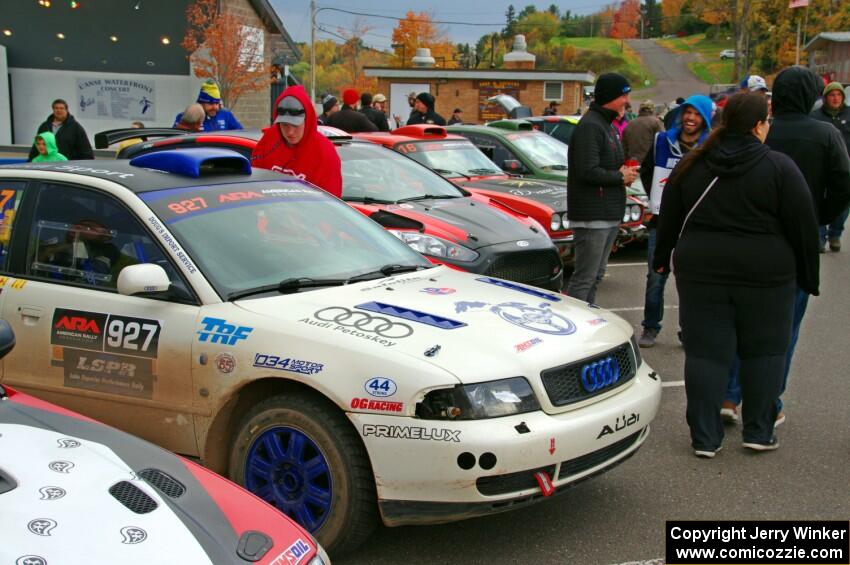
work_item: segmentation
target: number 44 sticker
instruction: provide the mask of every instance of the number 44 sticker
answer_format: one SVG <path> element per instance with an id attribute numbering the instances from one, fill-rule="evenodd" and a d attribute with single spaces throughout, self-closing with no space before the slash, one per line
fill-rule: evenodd
<path id="1" fill-rule="evenodd" d="M 370 395 L 376 397 L 389 397 L 394 395 L 397 391 L 396 383 L 391 379 L 380 377 L 376 377 L 367 381 L 364 386 L 365 391 Z"/>

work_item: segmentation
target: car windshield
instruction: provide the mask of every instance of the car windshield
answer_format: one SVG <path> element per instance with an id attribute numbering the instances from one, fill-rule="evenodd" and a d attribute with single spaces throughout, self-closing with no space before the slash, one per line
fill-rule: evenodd
<path id="1" fill-rule="evenodd" d="M 507 137 L 515 147 L 528 157 L 535 166 L 545 169 L 560 170 L 567 170 L 567 154 L 568 146 L 547 134 L 539 132 L 510 133 Z"/>
<path id="2" fill-rule="evenodd" d="M 455 198 L 464 196 L 455 186 L 434 172 L 394 151 L 377 145 L 364 143 L 354 143 L 338 147 L 338 152 L 342 161 L 343 199 L 355 202 L 374 202 L 393 203 L 403 200 L 434 198 Z"/>
<path id="3" fill-rule="evenodd" d="M 409 266 L 429 266 L 428 261 L 370 219 L 322 191 L 297 180 L 282 180 L 208 186 L 195 186 L 139 194 L 158 217 L 147 218 L 147 223 L 161 234 L 163 225 L 174 234 L 177 241 L 187 252 L 180 261 L 199 268 L 223 298 L 290 279 L 345 279 L 379 271 L 388 265 Z"/>
<path id="4" fill-rule="evenodd" d="M 408 143 L 401 144 L 395 147 L 398 151 L 449 178 L 480 175 L 503 174 L 499 167 L 489 159 L 471 142 L 463 140 L 448 140 L 446 141 L 435 141 Z"/>

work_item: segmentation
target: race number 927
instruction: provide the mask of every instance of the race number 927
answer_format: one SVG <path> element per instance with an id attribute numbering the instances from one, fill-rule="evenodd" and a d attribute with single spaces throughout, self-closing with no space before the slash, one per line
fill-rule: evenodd
<path id="1" fill-rule="evenodd" d="M 156 358 L 158 354 L 158 344 L 161 331 L 161 325 L 157 320 L 153 320 L 120 316 L 110 315 L 106 326 L 105 352 L 121 353 L 141 357 Z"/>

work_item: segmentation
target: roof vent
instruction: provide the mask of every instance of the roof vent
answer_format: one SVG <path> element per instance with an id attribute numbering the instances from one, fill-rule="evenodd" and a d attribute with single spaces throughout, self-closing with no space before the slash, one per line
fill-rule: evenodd
<path id="1" fill-rule="evenodd" d="M 184 485 L 166 473 L 158 469 L 148 468 L 139 472 L 138 475 L 165 495 L 171 498 L 178 498 L 184 494 L 186 489 Z"/>
<path id="2" fill-rule="evenodd" d="M 434 67 L 436 62 L 434 57 L 432 57 L 430 48 L 416 48 L 416 55 L 412 59 L 412 63 L 414 67 L 423 68 L 430 68 Z"/>
<path id="3" fill-rule="evenodd" d="M 127 481 L 121 481 L 109 488 L 109 493 L 132 512 L 139 514 L 146 514 L 151 512 L 157 508 L 157 502 L 143 491 L 133 484 Z"/>
<path id="4" fill-rule="evenodd" d="M 148 153 L 130 160 L 130 165 L 150 169 L 197 178 L 218 174 L 239 174 L 250 175 L 252 171 L 250 161 L 242 155 L 230 149 L 216 148 L 191 148 L 189 149 L 178 149 Z"/>
<path id="5" fill-rule="evenodd" d="M 535 68 L 536 56 L 528 52 L 526 40 L 524 35 L 520 34 L 515 36 L 512 51 L 504 56 L 504 64 L 505 68 L 524 69 L 531 69 Z"/>

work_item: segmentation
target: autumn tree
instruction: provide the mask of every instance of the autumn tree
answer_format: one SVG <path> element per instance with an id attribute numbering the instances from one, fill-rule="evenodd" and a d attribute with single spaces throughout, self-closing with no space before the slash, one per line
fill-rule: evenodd
<path id="1" fill-rule="evenodd" d="M 525 34 L 528 46 L 548 43 L 551 39 L 557 35 L 560 23 L 559 18 L 547 10 L 546 12 L 534 12 L 527 15 L 517 21 L 515 27 L 517 33 Z M 512 43 L 514 38 L 509 38 Z"/>
<path id="2" fill-rule="evenodd" d="M 614 20 L 609 34 L 611 38 L 622 39 L 626 39 L 635 38 L 639 36 L 638 27 L 640 25 L 641 11 L 639 0 L 623 0 L 614 15 Z"/>
<path id="3" fill-rule="evenodd" d="M 445 67 L 456 67 L 454 46 L 449 40 L 445 32 L 433 23 L 430 15 L 426 12 L 416 13 L 410 9 L 393 30 L 392 37 L 393 44 L 400 47 L 394 47 L 395 55 L 402 64 L 401 66 L 408 65 L 410 60 L 415 54 L 417 48 L 430 48 L 432 56 L 437 60 L 437 65 Z M 401 57 L 407 59 L 402 62 Z"/>
<path id="4" fill-rule="evenodd" d="M 686 0 L 663 0 L 661 5 L 662 13 L 662 29 L 665 34 L 669 34 L 677 32 L 680 26 L 679 20 L 681 16 L 682 8 Z"/>
<path id="5" fill-rule="evenodd" d="M 263 30 L 250 27 L 232 13 L 219 11 L 217 0 L 194 0 L 186 9 L 187 30 L 180 45 L 192 56 L 194 72 L 198 78 L 213 78 L 219 85 L 223 103 L 233 107 L 243 94 L 261 90 L 269 84 L 270 69 L 265 61 L 262 36 Z"/>

